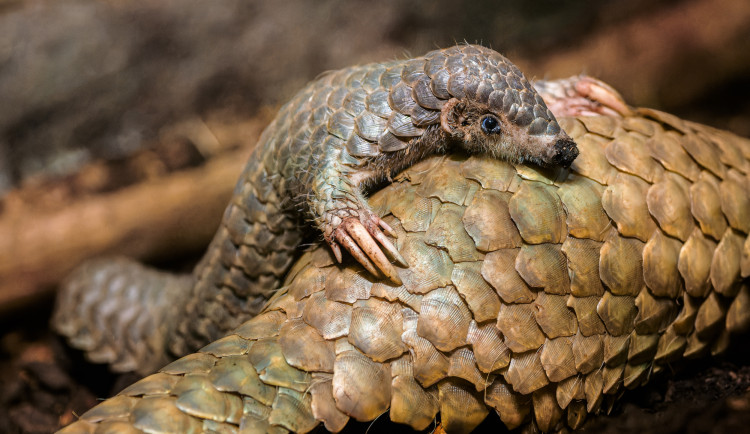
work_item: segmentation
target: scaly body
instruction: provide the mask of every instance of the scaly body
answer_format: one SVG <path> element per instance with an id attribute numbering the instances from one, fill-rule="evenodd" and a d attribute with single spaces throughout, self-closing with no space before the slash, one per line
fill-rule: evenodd
<path id="1" fill-rule="evenodd" d="M 325 74 L 307 86 L 285 105 L 263 134 L 241 177 L 221 226 L 195 273 L 195 284 L 188 294 L 179 294 L 164 303 L 166 312 L 152 315 L 177 318 L 176 331 L 166 336 L 173 354 L 182 355 L 216 339 L 259 311 L 280 283 L 312 225 L 319 230 L 313 237 L 323 236 L 341 262 L 341 247 L 348 251 L 372 274 L 382 274 L 398 284 L 398 274 L 383 251 L 400 266 L 408 266 L 382 230 L 391 231 L 371 210 L 364 195 L 366 190 L 427 156 L 457 148 L 514 162 L 529 162 L 544 165 L 570 165 L 578 151 L 533 87 L 513 64 L 495 51 L 479 46 L 465 45 L 434 51 L 419 58 L 353 67 Z"/>
<path id="2" fill-rule="evenodd" d="M 447 432 L 469 432 L 493 410 L 509 428 L 531 423 L 542 431 L 581 426 L 587 414 L 608 408 L 624 389 L 638 387 L 659 371 L 669 371 L 678 360 L 723 352 L 732 332 L 750 327 L 750 141 L 656 111 L 615 104 L 605 108 L 586 101 L 574 111 L 607 112 L 608 116 L 565 118 L 560 123 L 578 143 L 582 153 L 568 171 L 545 170 L 478 157 L 457 156 L 421 162 L 369 200 L 373 207 L 398 234 L 400 251 L 412 266 L 398 270 L 402 286 L 364 279 L 355 265 L 337 266 L 324 245 L 305 255 L 292 268 L 284 286 L 260 315 L 240 326 L 235 332 L 145 378 L 82 416 L 66 433 L 138 429 L 151 432 L 223 431 L 258 432 L 308 432 L 320 424 L 333 431 L 341 430 L 350 418 L 362 421 L 387 418 L 422 431 L 437 417 Z M 586 80 L 542 84 L 547 93 L 571 91 L 595 82 Z"/>

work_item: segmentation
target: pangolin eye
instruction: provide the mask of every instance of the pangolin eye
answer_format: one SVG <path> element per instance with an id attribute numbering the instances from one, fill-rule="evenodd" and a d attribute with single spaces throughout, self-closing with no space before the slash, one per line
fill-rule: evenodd
<path id="1" fill-rule="evenodd" d="M 483 131 L 487 134 L 498 134 L 501 132 L 500 123 L 496 117 L 488 115 L 481 119 L 481 127 Z"/>

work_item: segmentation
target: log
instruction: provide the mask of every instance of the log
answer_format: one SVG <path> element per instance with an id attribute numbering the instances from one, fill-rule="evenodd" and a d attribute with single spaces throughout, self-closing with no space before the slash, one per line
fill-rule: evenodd
<path id="1" fill-rule="evenodd" d="M 24 208 L 8 210 L 0 216 L 0 315 L 10 310 L 50 295 L 56 283 L 82 261 L 91 257 L 116 253 L 144 260 L 151 260 L 168 255 L 183 255 L 187 252 L 198 251 L 208 243 L 220 221 L 223 209 L 231 196 L 233 186 L 249 154 L 249 148 L 216 156 L 203 166 L 174 173 L 159 179 L 142 183 L 113 192 L 79 200 L 62 209 L 30 212 Z"/>
<path id="2" fill-rule="evenodd" d="M 619 90 L 628 101 L 633 101 L 643 106 L 653 106 L 672 109 L 679 108 L 705 95 L 706 91 L 740 76 L 750 68 L 750 57 L 741 55 L 750 49 L 750 40 L 747 29 L 750 18 L 750 7 L 747 3 L 730 0 L 688 0 L 677 6 L 660 8 L 650 13 L 617 23 L 593 32 L 574 45 L 560 47 L 544 56 L 532 58 L 513 58 L 519 67 L 530 74 L 555 78 L 585 73 L 601 79 Z"/>

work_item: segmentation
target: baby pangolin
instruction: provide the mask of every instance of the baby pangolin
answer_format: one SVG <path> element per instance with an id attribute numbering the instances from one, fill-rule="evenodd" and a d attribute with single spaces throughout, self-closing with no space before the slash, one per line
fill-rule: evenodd
<path id="1" fill-rule="evenodd" d="M 514 64 L 493 50 L 475 45 L 459 45 L 412 59 L 357 66 L 323 74 L 286 103 L 262 135 L 241 176 L 220 227 L 201 263 L 194 269 L 195 284 L 171 298 L 159 293 L 162 306 L 151 305 L 150 313 L 169 328 L 167 341 L 173 354 L 179 356 L 195 350 L 228 332 L 259 311 L 281 282 L 305 238 L 322 234 L 338 261 L 342 261 L 342 247 L 375 276 L 382 274 L 396 284 L 402 281 L 390 260 L 403 267 L 409 266 L 386 235 L 394 231 L 371 210 L 364 193 L 427 156 L 459 150 L 496 157 L 514 163 L 569 166 L 578 154 L 577 146 L 561 128 L 539 94 Z M 320 232 L 308 230 L 311 222 Z"/>
<path id="2" fill-rule="evenodd" d="M 337 260 L 342 261 L 341 246 L 374 275 L 381 273 L 396 284 L 401 281 L 388 257 L 400 266 L 409 266 L 383 232 L 392 235 L 392 230 L 371 210 L 363 193 L 425 157 L 458 148 L 518 163 L 569 166 L 578 154 L 576 145 L 562 129 L 538 93 L 515 65 L 494 50 L 475 45 L 461 45 L 431 52 L 423 57 L 357 66 L 323 74 L 293 97 L 265 130 L 238 183 L 220 229 L 195 273 L 197 281 L 187 307 L 190 319 L 180 326 L 181 334 L 197 335 L 216 334 L 202 329 L 214 329 L 194 316 L 205 317 L 207 322 L 221 322 L 205 313 L 205 301 L 216 299 L 217 289 L 225 301 L 220 309 L 228 315 L 237 314 L 234 305 L 251 314 L 257 313 L 285 274 L 307 231 L 301 221 L 313 222 L 330 246 Z"/>
<path id="3" fill-rule="evenodd" d="M 391 229 L 371 211 L 362 194 L 363 188 L 378 183 L 431 154 L 443 153 L 451 147 L 462 148 L 472 153 L 486 154 L 513 162 L 528 162 L 545 165 L 559 164 L 569 166 L 578 153 L 574 142 L 563 132 L 541 98 L 519 70 L 500 54 L 481 46 L 459 46 L 434 52 L 417 59 L 352 68 L 326 75 L 306 88 L 283 109 L 279 117 L 283 120 L 291 109 L 295 121 L 281 127 L 282 133 L 264 141 L 258 151 L 277 159 L 267 161 L 266 171 L 278 175 L 287 192 L 304 192 L 302 202 L 306 213 L 321 231 L 340 263 L 342 258 L 341 245 L 374 275 L 378 270 L 395 282 L 399 282 L 398 276 L 376 242 L 401 266 L 407 265 L 381 230 L 392 233 Z M 289 164 L 284 158 L 302 152 L 302 164 Z"/>

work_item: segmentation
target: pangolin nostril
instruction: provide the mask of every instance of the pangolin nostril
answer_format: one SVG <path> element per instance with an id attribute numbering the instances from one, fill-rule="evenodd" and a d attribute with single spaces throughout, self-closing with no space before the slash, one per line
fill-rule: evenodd
<path id="1" fill-rule="evenodd" d="M 569 167 L 578 155 L 579 153 L 575 142 L 569 139 L 559 139 L 554 146 L 556 152 L 554 157 L 553 162 L 564 167 Z"/>

